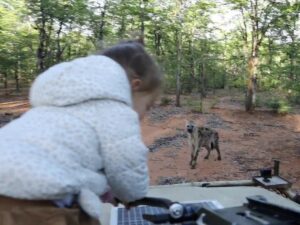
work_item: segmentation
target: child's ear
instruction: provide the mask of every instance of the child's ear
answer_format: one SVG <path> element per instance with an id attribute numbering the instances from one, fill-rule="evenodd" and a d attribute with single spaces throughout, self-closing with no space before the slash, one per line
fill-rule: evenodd
<path id="1" fill-rule="evenodd" d="M 131 86 L 133 91 L 137 91 L 140 90 L 140 89 L 142 82 L 140 79 L 136 78 L 135 78 L 131 80 Z"/>

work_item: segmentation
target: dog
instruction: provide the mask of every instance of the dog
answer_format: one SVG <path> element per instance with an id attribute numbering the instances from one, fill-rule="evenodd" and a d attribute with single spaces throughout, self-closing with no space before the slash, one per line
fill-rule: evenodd
<path id="1" fill-rule="evenodd" d="M 191 169 L 195 169 L 199 152 L 201 149 L 201 147 L 205 147 L 207 150 L 207 154 L 204 159 L 209 159 L 210 154 L 211 150 L 216 149 L 218 154 L 218 160 L 221 160 L 221 156 L 219 146 L 219 137 L 218 132 L 210 128 L 206 127 L 199 127 L 192 121 L 188 121 L 186 125 L 186 130 L 188 134 L 188 142 L 191 149 L 191 159 L 189 164 L 191 168 Z"/>

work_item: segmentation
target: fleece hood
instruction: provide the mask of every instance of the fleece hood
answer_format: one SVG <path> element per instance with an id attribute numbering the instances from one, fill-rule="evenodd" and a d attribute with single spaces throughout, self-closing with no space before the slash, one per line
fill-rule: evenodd
<path id="1" fill-rule="evenodd" d="M 131 106 L 132 104 L 130 85 L 124 69 L 115 61 L 105 56 L 99 55 L 95 55 L 86 57 L 79 58 L 69 62 L 64 62 L 53 66 L 38 76 L 31 87 L 30 94 L 30 102 L 33 107 L 42 106 L 64 106 L 76 104 L 91 100 L 96 100 L 107 99 L 119 101 Z"/>

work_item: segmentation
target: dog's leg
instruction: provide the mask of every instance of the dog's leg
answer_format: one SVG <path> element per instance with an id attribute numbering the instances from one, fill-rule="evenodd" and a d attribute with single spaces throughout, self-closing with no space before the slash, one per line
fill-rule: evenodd
<path id="1" fill-rule="evenodd" d="M 195 169 L 197 162 L 198 155 L 201 149 L 203 141 L 201 141 L 203 140 L 199 141 L 198 145 L 195 146 L 195 148 L 193 158 L 191 165 L 191 169 Z"/>
<path id="2" fill-rule="evenodd" d="M 188 132 L 188 145 L 191 152 L 191 158 L 189 163 L 190 167 L 192 164 L 194 152 L 195 146 L 194 141 L 195 143 L 195 141 L 194 137 L 190 134 Z"/>
<path id="3" fill-rule="evenodd" d="M 195 147 L 192 143 L 191 145 L 191 159 L 189 165 L 192 166 L 192 164 L 194 156 Z"/>
<path id="4" fill-rule="evenodd" d="M 191 169 L 195 169 L 196 167 L 196 161 L 194 157 L 191 162 L 190 167 Z"/>
<path id="5" fill-rule="evenodd" d="M 218 160 L 221 160 L 221 156 L 219 146 L 219 144 L 217 140 L 216 143 L 215 149 L 217 150 L 218 156 Z"/>
<path id="6" fill-rule="evenodd" d="M 197 145 L 193 145 L 193 149 L 191 158 L 191 162 L 190 163 L 191 169 L 195 169 L 197 161 L 197 158 L 199 150 L 199 146 Z"/>
<path id="7" fill-rule="evenodd" d="M 195 156 L 197 151 L 198 145 L 198 137 L 194 134 L 196 133 L 197 135 L 198 130 L 199 129 L 195 128 L 193 134 L 191 136 L 191 147 L 192 147 L 191 151 L 191 155 L 190 168 L 193 169 L 194 169 L 196 164 L 195 160 Z"/>
<path id="8" fill-rule="evenodd" d="M 207 149 L 207 154 L 204 159 L 209 159 L 210 154 L 211 150 L 211 148 L 207 146 L 204 147 Z"/>

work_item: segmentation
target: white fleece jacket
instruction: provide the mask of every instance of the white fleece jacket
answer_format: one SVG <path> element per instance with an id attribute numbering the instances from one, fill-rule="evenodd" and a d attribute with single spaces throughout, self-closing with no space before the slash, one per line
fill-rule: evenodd
<path id="1" fill-rule="evenodd" d="M 30 92 L 30 101 L 32 108 L 21 117 L 13 121 L 0 129 L 0 195 L 8 196 L 25 199 L 60 199 L 70 194 L 78 194 L 81 207 L 92 217 L 99 218 L 100 214 L 100 203 L 99 196 L 106 192 L 109 184 L 113 192 L 121 201 L 130 202 L 143 197 L 147 194 L 148 180 L 147 156 L 148 150 L 142 141 L 137 113 L 132 108 L 131 89 L 125 72 L 119 64 L 105 56 L 89 56 L 56 65 L 39 75 L 34 82 Z"/>

